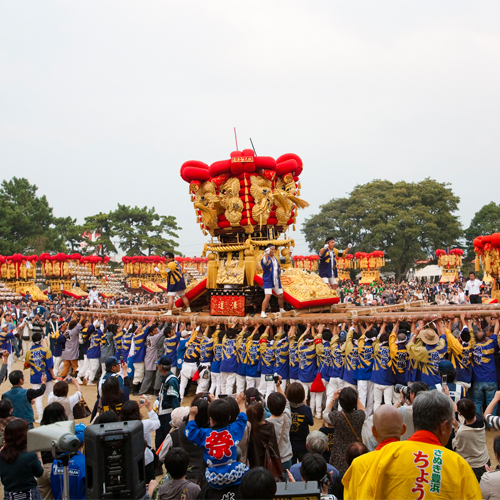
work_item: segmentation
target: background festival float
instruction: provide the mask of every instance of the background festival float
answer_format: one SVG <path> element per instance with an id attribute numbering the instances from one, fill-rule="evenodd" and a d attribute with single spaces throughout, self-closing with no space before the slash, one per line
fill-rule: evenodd
<path id="1" fill-rule="evenodd" d="M 474 250 L 476 255 L 475 264 L 476 273 L 480 271 L 480 265 L 481 263 L 485 273 L 483 281 L 490 281 L 492 284 L 491 302 L 500 302 L 499 277 L 500 279 L 500 233 L 495 233 L 491 235 L 479 236 L 473 240 Z"/>

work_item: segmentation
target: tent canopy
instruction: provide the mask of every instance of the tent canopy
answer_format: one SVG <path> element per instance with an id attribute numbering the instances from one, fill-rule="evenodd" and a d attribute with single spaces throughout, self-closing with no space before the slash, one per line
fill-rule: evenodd
<path id="1" fill-rule="evenodd" d="M 442 272 L 441 268 L 437 265 L 430 265 L 418 270 L 414 273 L 415 278 L 431 277 L 436 276 L 441 276 Z"/>

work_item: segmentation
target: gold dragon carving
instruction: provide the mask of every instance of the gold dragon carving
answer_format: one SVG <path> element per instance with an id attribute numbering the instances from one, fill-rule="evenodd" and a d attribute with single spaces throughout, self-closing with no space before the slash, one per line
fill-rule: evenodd
<path id="1" fill-rule="evenodd" d="M 234 177 L 229 179 L 221 186 L 219 198 L 220 204 L 225 210 L 225 216 L 232 226 L 239 226 L 242 218 L 243 202 L 239 197 L 240 185 L 239 179 Z"/>
<path id="2" fill-rule="evenodd" d="M 218 195 L 217 196 L 214 184 L 210 181 L 205 181 L 195 193 L 195 200 L 194 207 L 201 211 L 201 216 L 204 224 L 209 230 L 213 230 L 217 228 L 218 220 L 218 215 L 223 212 L 220 206 Z"/>
<path id="3" fill-rule="evenodd" d="M 274 189 L 274 202 L 277 208 L 276 211 L 276 217 L 279 225 L 286 225 L 291 217 L 291 214 L 294 206 L 301 208 L 309 207 L 309 203 L 297 197 L 297 189 L 293 179 L 290 175 L 290 181 L 286 178 L 279 178 Z"/>
<path id="4" fill-rule="evenodd" d="M 251 176 L 251 182 L 250 193 L 254 200 L 255 204 L 252 208 L 252 217 L 260 226 L 265 225 L 270 214 L 274 200 L 271 181 L 267 180 L 260 176 Z"/>

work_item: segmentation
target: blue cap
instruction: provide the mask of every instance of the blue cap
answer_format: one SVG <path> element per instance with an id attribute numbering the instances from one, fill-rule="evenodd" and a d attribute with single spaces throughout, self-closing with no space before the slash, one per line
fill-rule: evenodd
<path id="1" fill-rule="evenodd" d="M 80 423 L 75 426 L 75 434 L 78 439 L 79 439 L 80 445 L 83 443 L 84 439 L 84 434 L 86 427 L 86 425 L 82 423 Z"/>
<path id="2" fill-rule="evenodd" d="M 447 360 L 443 359 L 445 360 L 441 360 L 439 364 L 439 372 L 446 373 L 447 373 L 454 369 L 453 364 L 448 360 Z"/>
<path id="3" fill-rule="evenodd" d="M 339 340 L 340 342 L 344 342 L 346 341 L 346 337 L 347 335 L 345 331 L 343 330 L 342 330 L 339 335 Z"/>
<path id="4" fill-rule="evenodd" d="M 105 367 L 107 372 L 111 371 L 112 367 L 120 364 L 119 360 L 114 356 L 112 356 L 108 358 L 105 363 Z"/>
<path id="5" fill-rule="evenodd" d="M 168 355 L 162 355 L 159 359 L 156 364 L 164 365 L 165 366 L 171 366 L 172 364 L 170 359 Z"/>

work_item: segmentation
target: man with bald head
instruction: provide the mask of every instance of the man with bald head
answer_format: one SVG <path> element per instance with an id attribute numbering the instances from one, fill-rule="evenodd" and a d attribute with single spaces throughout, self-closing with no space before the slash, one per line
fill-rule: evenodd
<path id="1" fill-rule="evenodd" d="M 374 459 L 374 454 L 386 445 L 390 443 L 399 441 L 401 437 L 406 431 L 406 426 L 403 422 L 403 417 L 400 411 L 392 405 L 382 405 L 374 412 L 372 431 L 374 437 L 379 444 L 374 451 L 360 456 L 354 460 L 341 481 L 344 486 L 344 499 L 349 500 L 358 498 L 357 493 L 360 482 L 363 475 Z"/>

